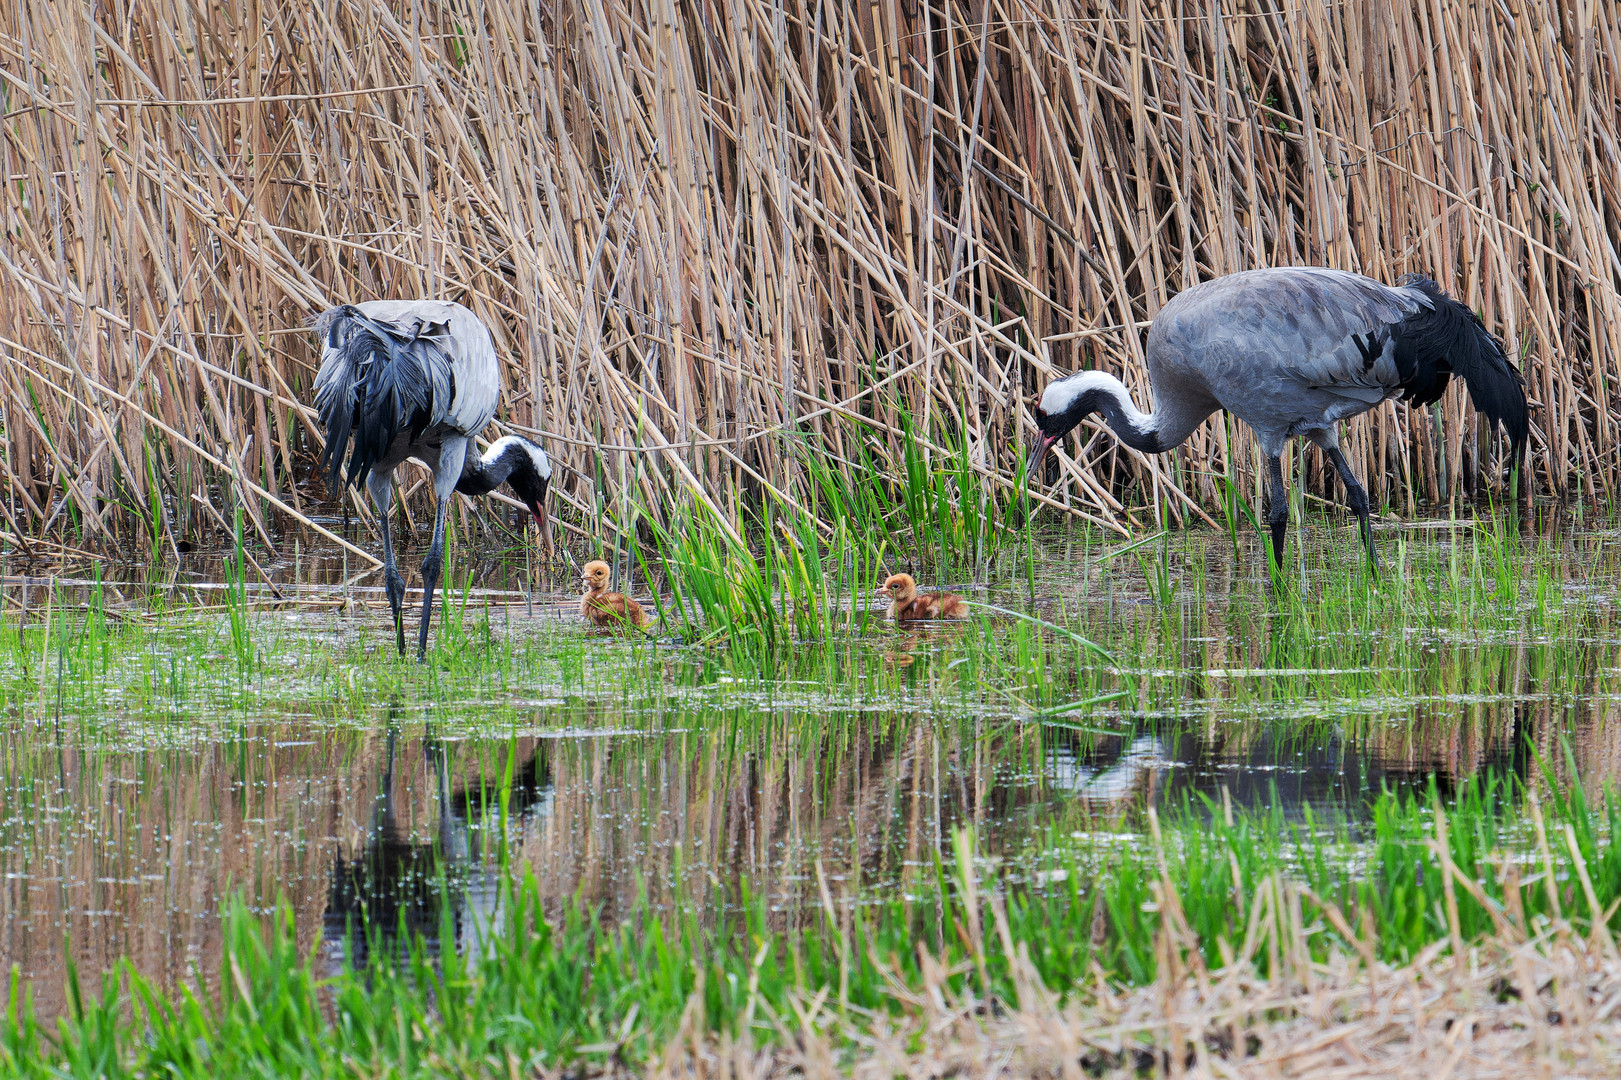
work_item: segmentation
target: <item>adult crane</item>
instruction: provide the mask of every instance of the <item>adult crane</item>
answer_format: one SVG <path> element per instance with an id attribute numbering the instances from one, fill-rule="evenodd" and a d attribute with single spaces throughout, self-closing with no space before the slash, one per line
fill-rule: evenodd
<path id="1" fill-rule="evenodd" d="M 316 403 L 327 438 L 321 460 L 329 467 L 329 489 L 342 491 L 344 454 L 348 452 L 347 483 L 356 487 L 364 483 L 378 512 L 384 562 L 385 592 L 391 606 L 400 656 L 406 654 L 402 610 L 406 586 L 396 567 L 390 524 L 395 468 L 408 458 L 423 462 L 433 473 L 435 512 L 432 538 L 422 569 L 424 598 L 418 638 L 418 660 L 424 658 L 435 595 L 442 567 L 445 520 L 451 494 L 484 495 L 505 482 L 532 514 L 549 551 L 546 500 L 552 465 L 542 448 L 519 436 L 501 436 L 481 456 L 469 451 L 469 441 L 485 428 L 496 411 L 500 389 L 497 355 L 489 329 L 469 310 L 456 302 L 433 300 L 384 300 L 334 307 L 319 316 L 314 326 L 322 348 L 322 363 L 315 381 Z"/>
<path id="2" fill-rule="evenodd" d="M 1477 411 L 1502 428 L 1512 443 L 1510 462 L 1519 463 L 1529 430 L 1523 380 L 1477 316 L 1422 275 L 1407 274 L 1392 287 L 1353 273 L 1314 266 L 1248 270 L 1216 278 L 1179 293 L 1160 311 L 1148 334 L 1146 361 L 1154 402 L 1151 414 L 1136 409 L 1121 381 L 1102 371 L 1080 372 L 1049 384 L 1036 412 L 1039 434 L 1031 450 L 1029 471 L 1033 473 L 1051 447 L 1092 413 L 1100 413 L 1122 443 L 1148 454 L 1178 447 L 1211 413 L 1224 408 L 1252 427 L 1268 460 L 1273 560 L 1281 567 L 1289 515 L 1280 457 L 1289 438 L 1303 436 L 1323 450 L 1340 475 L 1374 570 L 1378 570 L 1366 493 L 1338 446 L 1337 424 L 1398 396 L 1418 406 L 1438 401 L 1453 374 L 1464 380 Z"/>

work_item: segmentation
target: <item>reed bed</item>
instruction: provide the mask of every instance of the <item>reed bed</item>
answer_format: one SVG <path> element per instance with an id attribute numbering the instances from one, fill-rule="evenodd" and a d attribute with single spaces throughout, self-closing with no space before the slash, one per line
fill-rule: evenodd
<path id="1" fill-rule="evenodd" d="M 1608 500 L 1621 476 L 1612 388 L 1621 380 L 1617 160 L 1621 12 L 1606 3 L 1452 3 L 1094 0 L 840 3 L 640 0 L 404 0 L 318 4 L 115 0 L 91 7 L 22 0 L 0 13 L 0 214 L 0 510 L 6 542 L 45 554 L 44 536 L 132 555 L 214 531 L 240 505 L 248 530 L 267 542 L 286 513 L 325 531 L 334 508 L 310 467 L 320 439 L 307 403 L 316 360 L 306 320 L 333 302 L 426 295 L 461 299 L 492 325 L 506 364 L 501 429 L 540 434 L 563 467 L 555 490 L 568 519 L 590 530 L 633 496 L 654 507 L 689 497 L 728 519 L 763 492 L 802 510 L 814 485 L 802 449 L 904 476 L 906 448 L 949 464 L 958 446 L 989 485 L 1011 485 L 1034 393 L 1052 376 L 1088 366 L 1118 371 L 1146 404 L 1142 330 L 1167 298 L 1198 279 L 1255 266 L 1322 262 L 1385 278 L 1422 270 L 1477 309 L 1522 363 L 1535 404 L 1528 490 Z M 1198 520 L 1222 504 L 1222 476 L 1258 493 L 1258 454 L 1246 430 L 1217 419 L 1175 456 L 1155 461 L 1090 439 L 1042 499 L 1109 524 Z M 1349 425 L 1347 453 L 1377 499 L 1404 511 L 1498 484 L 1497 453 L 1460 392 L 1427 414 L 1392 405 Z M 1308 486 L 1325 490 L 1325 463 L 1304 455 Z"/>

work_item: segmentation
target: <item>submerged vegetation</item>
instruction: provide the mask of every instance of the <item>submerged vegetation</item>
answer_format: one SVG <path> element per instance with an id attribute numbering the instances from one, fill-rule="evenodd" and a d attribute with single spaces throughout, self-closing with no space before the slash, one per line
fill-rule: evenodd
<path id="1" fill-rule="evenodd" d="M 713 1041 L 779 1048 L 794 1030 L 856 1056 L 881 1032 L 923 1023 L 925 999 L 988 1021 L 1048 999 L 1096 1016 L 1171 980 L 1243 976 L 1270 985 L 1313 969 L 1417 970 L 1443 956 L 1529 948 L 1552 964 L 1549 942 L 1606 940 L 1621 897 L 1611 711 L 1621 673 L 1617 562 L 1603 531 L 1544 532 L 1506 515 L 1380 531 L 1388 575 L 1363 571 L 1353 527 L 1316 515 L 1280 577 L 1251 533 L 993 532 L 976 558 L 934 575 L 977 605 L 964 624 L 898 630 L 868 610 L 874 584 L 918 538 L 963 530 L 963 501 L 998 521 L 1008 509 L 954 476 L 946 499 L 848 487 L 840 497 L 886 507 L 881 528 L 858 512 L 831 531 L 790 512 L 725 522 L 695 511 L 672 528 L 643 519 L 648 544 L 618 558 L 661 615 L 651 637 L 591 637 L 539 567 L 515 565 L 505 589 L 473 558 L 452 566 L 446 614 L 422 666 L 394 657 L 380 595 L 306 563 L 266 562 L 256 584 L 251 537 L 224 550 L 223 589 L 162 572 L 139 579 L 9 579 L 0 592 L 0 699 L 11 727 L 0 797 L 0 871 L 63 882 L 60 902 L 16 893 L 24 926 L 115 927 L 138 938 L 145 909 L 94 883 L 106 878 L 189 905 L 183 968 L 115 943 L 69 963 L 54 929 L 21 952 L 0 1047 L 17 1070 L 160 1072 L 417 1069 L 452 1074 L 648 1065 Z M 1167 1037 L 1151 1024 L 1116 1033 L 1119 1067 Z M 109 853 L 81 838 L 126 830 L 143 823 Z M 209 813 L 226 831 L 198 846 L 195 821 Z M 187 762 L 213 745 L 226 750 L 207 770 Z"/>

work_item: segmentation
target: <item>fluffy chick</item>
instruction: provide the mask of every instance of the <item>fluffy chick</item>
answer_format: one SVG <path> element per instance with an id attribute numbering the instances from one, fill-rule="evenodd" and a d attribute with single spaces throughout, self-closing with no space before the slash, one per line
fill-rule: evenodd
<path id="1" fill-rule="evenodd" d="M 915 580 L 908 574 L 894 574 L 885 580 L 879 591 L 891 599 L 887 616 L 899 622 L 925 620 L 966 618 L 968 613 L 962 598 L 955 594 L 919 594 Z"/>
<path id="2" fill-rule="evenodd" d="M 594 626 L 603 629 L 646 628 L 651 622 L 650 617 L 635 600 L 620 593 L 607 590 L 611 573 L 608 564 L 600 560 L 593 560 L 583 566 L 581 583 L 585 590 L 580 603 L 581 616 Z"/>

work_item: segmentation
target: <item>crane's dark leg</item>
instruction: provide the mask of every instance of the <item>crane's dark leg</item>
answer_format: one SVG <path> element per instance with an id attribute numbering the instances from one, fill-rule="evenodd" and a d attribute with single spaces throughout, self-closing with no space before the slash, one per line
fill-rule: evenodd
<path id="1" fill-rule="evenodd" d="M 391 515 L 394 481 L 392 468 L 386 471 L 374 469 L 368 476 L 366 482 L 369 493 L 378 512 L 384 560 L 384 574 L 385 592 L 392 611 L 399 653 L 403 658 L 405 651 L 402 610 L 405 593 L 405 584 L 397 569 L 391 534 Z"/>
<path id="2" fill-rule="evenodd" d="M 1372 537 L 1370 507 L 1366 492 L 1351 469 L 1338 444 L 1337 434 L 1333 429 L 1307 433 L 1309 439 L 1322 450 L 1336 469 L 1346 489 L 1346 505 L 1358 516 L 1361 536 L 1375 575 L 1379 570 L 1379 564 Z"/>
<path id="3" fill-rule="evenodd" d="M 445 520 L 448 508 L 448 496 L 439 496 L 436 490 L 436 502 L 432 544 L 422 566 L 424 597 L 418 640 L 418 661 L 424 661 L 435 594 L 441 574 L 443 559 L 443 536 Z"/>
<path id="4" fill-rule="evenodd" d="M 1370 505 L 1366 492 L 1353 472 L 1339 447 L 1335 445 L 1326 448 L 1326 452 L 1339 474 L 1346 489 L 1346 503 L 1359 517 L 1361 534 L 1373 571 L 1377 575 L 1380 569 L 1371 529 Z"/>
<path id="5" fill-rule="evenodd" d="M 418 645 L 418 661 L 424 660 L 435 593 L 442 570 L 444 550 L 444 532 L 449 503 L 462 472 L 467 444 L 466 437 L 446 438 L 441 447 L 439 462 L 434 469 L 434 483 L 436 502 L 432 541 L 422 567 L 424 597 Z"/>
<path id="6" fill-rule="evenodd" d="M 471 849 L 466 823 L 466 816 L 457 814 L 452 805 L 448 757 L 443 743 L 433 736 L 433 730 L 430 723 L 424 742 L 425 755 L 434 773 L 439 814 L 439 853 L 448 868 L 465 866 L 470 862 Z"/>
<path id="7" fill-rule="evenodd" d="M 1281 454 L 1269 455 L 1268 468 L 1270 499 L 1268 518 L 1272 535 L 1272 555 L 1274 566 L 1282 571 L 1289 512 L 1287 490 L 1282 473 Z"/>

